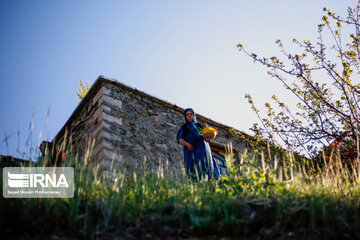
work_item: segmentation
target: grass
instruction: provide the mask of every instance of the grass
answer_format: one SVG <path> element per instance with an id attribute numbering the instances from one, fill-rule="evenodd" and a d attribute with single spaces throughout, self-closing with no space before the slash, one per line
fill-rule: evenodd
<path id="1" fill-rule="evenodd" d="M 216 239 L 221 237 L 259 239 L 360 239 L 360 186 L 359 169 L 349 169 L 342 166 L 335 153 L 322 169 L 317 169 L 316 173 L 310 173 L 302 164 L 295 164 L 291 153 L 280 164 L 266 164 L 267 160 L 262 154 L 262 164 L 258 164 L 252 156 L 244 156 L 239 165 L 233 166 L 229 163 L 230 175 L 217 180 L 194 183 L 181 176 L 170 178 L 158 173 L 134 172 L 125 174 L 114 170 L 113 177 L 106 178 L 93 169 L 86 168 L 78 159 L 67 159 L 67 163 L 75 167 L 75 193 L 73 199 L 0 199 L 0 214 L 1 236 L 9 238 L 41 238 L 58 237 L 113 239 L 119 236 L 126 239 L 181 238 L 191 237 Z"/>

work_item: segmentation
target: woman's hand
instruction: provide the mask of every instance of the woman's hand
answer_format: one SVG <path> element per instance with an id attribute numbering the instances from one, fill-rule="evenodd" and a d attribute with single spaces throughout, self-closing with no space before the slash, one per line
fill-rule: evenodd
<path id="1" fill-rule="evenodd" d="M 181 138 L 179 139 L 179 143 L 188 148 L 189 151 L 193 152 L 194 151 L 194 147 L 188 142 Z"/>
<path id="2" fill-rule="evenodd" d="M 194 150 L 194 148 L 189 142 L 186 147 L 187 147 L 189 151 L 193 152 Z"/>

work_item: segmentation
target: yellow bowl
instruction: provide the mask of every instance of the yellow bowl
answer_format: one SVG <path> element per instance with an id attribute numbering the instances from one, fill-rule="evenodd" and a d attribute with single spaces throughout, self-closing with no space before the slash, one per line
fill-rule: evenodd
<path id="1" fill-rule="evenodd" d="M 206 127 L 202 129 L 201 132 L 205 140 L 211 140 L 215 139 L 215 138 L 218 133 L 218 132 L 215 128 L 211 127 Z"/>

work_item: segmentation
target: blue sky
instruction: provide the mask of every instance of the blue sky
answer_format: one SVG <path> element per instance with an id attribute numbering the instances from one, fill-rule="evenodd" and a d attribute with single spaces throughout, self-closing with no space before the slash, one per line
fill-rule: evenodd
<path id="1" fill-rule="evenodd" d="M 265 68 L 252 62 L 248 57 L 238 51 L 236 44 L 241 43 L 249 50 L 265 56 L 280 55 L 274 40 L 281 39 L 290 47 L 292 38 L 316 41 L 317 33 L 317 25 L 321 22 L 322 8 L 326 6 L 343 15 L 348 5 L 354 5 L 356 1 L 344 0 L 308 0 L 208 1 L 155 1 L 110 1 L 0 0 L 0 100 L 1 104 L 0 119 L 0 154 L 20 156 L 24 152 L 37 145 L 40 140 L 51 140 L 62 127 L 77 105 L 76 87 L 81 79 L 92 84 L 100 74 L 111 78 L 183 107 L 193 107 L 195 111 L 212 119 L 250 134 L 249 129 L 257 119 L 243 95 L 250 92 L 260 105 L 275 94 L 290 101 L 291 97 L 276 80 L 270 79 Z M 30 124 L 34 128 L 30 135 Z"/>

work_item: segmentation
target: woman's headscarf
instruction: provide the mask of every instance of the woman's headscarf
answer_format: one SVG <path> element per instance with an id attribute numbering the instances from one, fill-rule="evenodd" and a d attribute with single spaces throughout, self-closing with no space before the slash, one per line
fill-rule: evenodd
<path id="1" fill-rule="evenodd" d="M 186 114 L 188 111 L 192 111 L 193 113 L 193 121 L 191 122 L 196 123 L 197 123 L 196 119 L 196 115 L 193 109 L 191 108 L 187 108 L 186 110 L 185 108 L 184 114 L 184 118 L 186 123 L 188 123 L 188 120 L 186 118 Z"/>
<path id="2" fill-rule="evenodd" d="M 179 140 L 186 129 L 193 129 L 198 132 L 199 132 L 199 128 L 198 125 L 199 125 L 196 120 L 196 115 L 193 109 L 191 108 L 186 108 L 184 112 L 184 116 L 185 122 L 180 128 L 177 135 L 177 141 L 179 141 Z M 192 111 L 193 115 L 193 121 L 191 122 L 187 121 L 186 116 L 186 114 L 188 111 Z"/>

